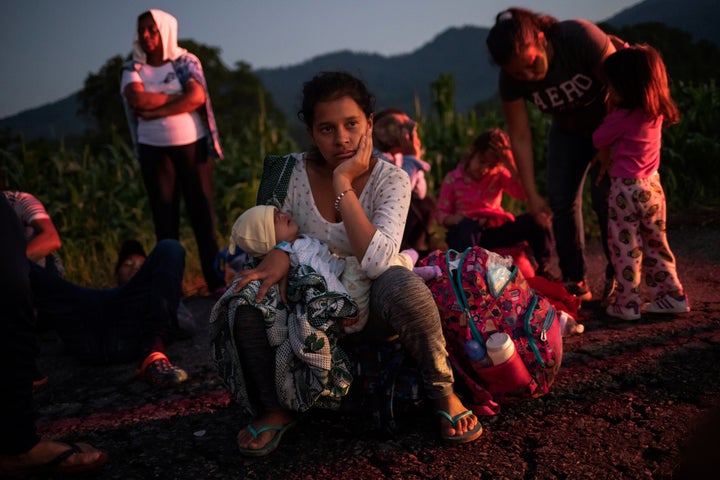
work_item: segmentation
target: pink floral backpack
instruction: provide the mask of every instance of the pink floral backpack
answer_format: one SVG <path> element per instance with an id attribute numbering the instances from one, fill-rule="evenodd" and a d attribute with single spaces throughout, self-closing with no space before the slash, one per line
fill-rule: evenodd
<path id="1" fill-rule="evenodd" d="M 500 412 L 500 404 L 523 398 L 540 396 L 548 392 L 560 368 L 562 356 L 562 338 L 554 307 L 547 299 L 531 289 L 516 265 L 497 254 L 476 246 L 461 253 L 454 250 L 436 251 L 420 261 L 419 266 L 438 266 L 442 274 L 427 282 L 439 309 L 450 360 L 457 377 L 468 389 L 472 397 L 468 400 L 477 415 L 494 415 Z M 483 356 L 488 338 L 494 333 L 506 333 L 512 341 L 515 351 L 507 361 L 493 365 L 487 356 Z"/>

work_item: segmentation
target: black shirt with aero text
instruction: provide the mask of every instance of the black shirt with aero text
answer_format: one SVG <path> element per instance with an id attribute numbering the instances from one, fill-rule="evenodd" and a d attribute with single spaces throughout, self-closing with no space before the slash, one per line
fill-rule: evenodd
<path id="1" fill-rule="evenodd" d="M 606 113 L 605 103 L 606 87 L 594 74 L 610 44 L 610 37 L 592 23 L 584 20 L 568 20 L 556 24 L 546 35 L 552 46 L 553 52 L 546 77 L 540 81 L 521 81 L 500 70 L 499 87 L 500 96 L 503 101 L 512 101 L 523 98 L 535 104 L 541 111 L 552 115 L 554 123 L 561 129 L 569 132 L 592 131 L 600 124 Z"/>

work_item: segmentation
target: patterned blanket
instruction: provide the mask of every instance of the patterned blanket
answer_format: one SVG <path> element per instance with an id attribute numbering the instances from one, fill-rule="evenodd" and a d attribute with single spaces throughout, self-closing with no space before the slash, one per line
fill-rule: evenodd
<path id="1" fill-rule="evenodd" d="M 302 412 L 313 406 L 332 409 L 338 408 L 342 397 L 346 395 L 352 381 L 350 360 L 337 344 L 338 337 L 341 330 L 339 319 L 356 317 L 358 313 L 357 306 L 347 295 L 327 290 L 325 279 L 306 264 L 291 268 L 286 304 L 281 300 L 277 285 L 273 286 L 260 304 L 254 302 L 260 283 L 256 281 L 249 284 L 239 292 L 234 292 L 232 287 L 220 298 L 213 308 L 210 316 L 211 352 L 220 375 L 231 393 L 249 415 L 254 416 L 257 412 L 249 398 L 245 379 L 233 335 L 236 309 L 242 305 L 252 305 L 260 310 L 264 319 L 268 341 L 275 350 L 275 380 L 279 403 L 290 410 Z"/>

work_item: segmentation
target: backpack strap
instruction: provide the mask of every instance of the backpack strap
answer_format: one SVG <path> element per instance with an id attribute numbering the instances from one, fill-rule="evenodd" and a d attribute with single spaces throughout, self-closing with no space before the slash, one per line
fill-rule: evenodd
<path id="1" fill-rule="evenodd" d="M 470 310 L 467 298 L 462 283 L 463 263 L 467 254 L 473 247 L 468 247 L 461 254 L 457 251 L 453 249 L 449 249 L 446 253 L 446 267 L 451 286 L 457 301 L 467 319 L 472 338 L 482 345 L 484 345 L 485 341 L 475 325 L 475 320 Z M 455 260 L 459 261 L 457 267 L 454 271 L 450 269 L 450 263 Z"/>
<path id="2" fill-rule="evenodd" d="M 297 160 L 293 154 L 289 154 L 284 156 L 270 155 L 266 156 L 263 162 L 263 169 L 256 201 L 256 205 L 273 205 L 280 208 L 284 202 L 287 195 L 288 188 L 291 175 Z"/>

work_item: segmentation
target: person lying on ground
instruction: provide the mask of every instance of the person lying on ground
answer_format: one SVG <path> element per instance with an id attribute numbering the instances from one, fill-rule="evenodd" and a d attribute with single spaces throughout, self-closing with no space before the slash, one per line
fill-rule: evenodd
<path id="1" fill-rule="evenodd" d="M 56 330 L 70 352 L 84 361 L 95 363 L 139 361 L 138 372 L 139 377 L 155 385 L 168 386 L 180 384 L 189 378 L 184 370 L 171 363 L 164 352 L 167 343 L 185 336 L 178 326 L 178 307 L 182 293 L 182 279 L 184 271 L 185 251 L 178 241 L 167 239 L 159 242 L 132 277 L 123 285 L 108 289 L 89 288 L 77 285 L 50 274 L 33 265 L 29 274 L 39 323 Z"/>
<path id="2" fill-rule="evenodd" d="M 140 377 L 154 384 L 162 386 L 180 384 L 188 378 L 185 371 L 171 364 L 164 353 L 166 343 L 182 333 L 178 327 L 177 311 L 181 296 L 185 254 L 183 247 L 175 240 L 160 241 L 149 257 L 126 284 L 110 289 L 85 288 L 64 280 L 51 270 L 31 262 L 30 279 L 38 325 L 56 330 L 70 352 L 87 361 L 97 363 L 134 360 L 140 357 L 139 372 Z M 48 215 L 45 224 L 45 231 L 57 234 L 57 230 Z M 33 211 L 47 213 L 42 203 L 33 197 Z M 36 370 L 35 380 L 40 381 L 46 378 Z M 120 272 L 123 263 L 119 259 L 115 273 Z"/>

